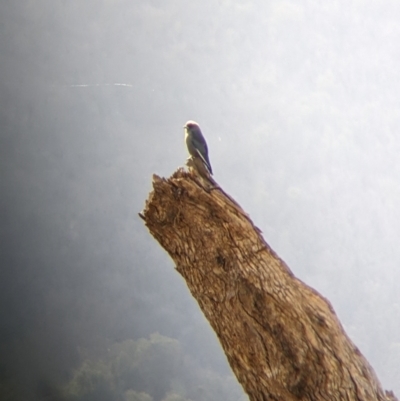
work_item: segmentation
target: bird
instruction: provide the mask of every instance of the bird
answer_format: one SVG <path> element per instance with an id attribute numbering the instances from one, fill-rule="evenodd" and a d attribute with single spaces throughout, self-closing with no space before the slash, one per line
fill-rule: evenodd
<path id="1" fill-rule="evenodd" d="M 202 134 L 201 130 L 199 126 L 196 122 L 190 120 L 186 122 L 184 127 L 185 131 L 185 139 L 188 150 L 190 154 L 193 158 L 200 158 L 207 170 L 211 176 L 213 174 L 208 154 L 208 149 L 206 141 Z"/>

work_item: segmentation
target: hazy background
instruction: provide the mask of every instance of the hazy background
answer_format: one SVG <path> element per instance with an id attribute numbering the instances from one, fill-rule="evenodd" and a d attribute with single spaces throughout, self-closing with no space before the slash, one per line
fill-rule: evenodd
<path id="1" fill-rule="evenodd" d="M 35 0 L 2 0 L 0 6 L 0 394 L 1 400 L 45 400 L 204 401 L 221 399 L 244 400 L 215 337 L 168 256 L 149 235 L 138 215 L 150 190 L 152 173 L 167 176 L 186 162 L 182 125 L 191 118 L 199 122 L 207 139 L 216 181 L 246 209 L 273 249 L 288 263 L 294 274 L 329 298 L 349 335 L 371 363 L 385 388 L 400 394 L 400 160 L 400 3 L 396 0 L 345 0 L 324 2 L 312 0 L 227 1 Z"/>

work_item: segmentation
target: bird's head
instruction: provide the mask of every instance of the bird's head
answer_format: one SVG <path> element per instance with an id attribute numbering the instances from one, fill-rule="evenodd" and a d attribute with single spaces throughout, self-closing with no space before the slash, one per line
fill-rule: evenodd
<path id="1" fill-rule="evenodd" d="M 188 121 L 187 121 L 184 127 L 185 131 L 187 131 L 189 133 L 196 131 L 200 131 L 200 127 L 199 126 L 195 121 L 190 120 Z"/>

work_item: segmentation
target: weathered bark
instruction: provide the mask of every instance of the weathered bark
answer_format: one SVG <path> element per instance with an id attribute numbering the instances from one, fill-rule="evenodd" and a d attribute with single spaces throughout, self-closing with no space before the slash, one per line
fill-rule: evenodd
<path id="1" fill-rule="evenodd" d="M 251 400 L 325 400 L 388 400 L 396 398 L 384 392 L 370 365 L 345 333 L 329 302 L 317 292 L 296 278 L 286 265 L 267 244 L 258 230 L 244 211 L 217 186 L 212 186 L 195 174 L 178 170 L 169 180 L 153 176 L 153 190 L 141 215 L 150 232 L 170 255 L 176 264 L 176 269 L 185 279 L 189 289 L 216 333 L 234 372 Z"/>

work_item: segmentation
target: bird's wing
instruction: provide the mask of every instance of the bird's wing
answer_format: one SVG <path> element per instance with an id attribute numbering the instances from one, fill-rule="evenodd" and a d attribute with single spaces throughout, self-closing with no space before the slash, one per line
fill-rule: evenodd
<path id="1" fill-rule="evenodd" d="M 203 136 L 199 133 L 195 131 L 192 135 L 192 142 L 196 151 L 199 156 L 203 161 L 210 173 L 212 174 L 212 170 L 210 162 L 208 156 L 208 148 L 205 140 Z"/>
<path id="2" fill-rule="evenodd" d="M 210 165 L 209 164 L 205 158 L 202 154 L 200 150 L 198 149 L 196 149 L 196 151 L 200 158 L 203 160 L 204 164 L 206 164 L 209 169 L 210 169 Z"/>
<path id="3" fill-rule="evenodd" d="M 201 159 L 206 167 L 206 168 L 210 174 L 213 174 L 212 169 L 210 163 L 207 159 L 208 159 L 207 154 L 205 158 L 199 149 L 196 149 L 196 151 L 198 155 Z"/>

